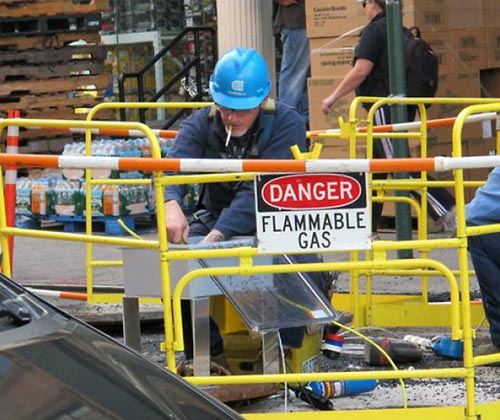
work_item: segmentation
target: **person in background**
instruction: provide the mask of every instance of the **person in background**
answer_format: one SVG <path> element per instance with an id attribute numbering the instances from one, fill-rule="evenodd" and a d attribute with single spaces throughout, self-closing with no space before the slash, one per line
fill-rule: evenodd
<path id="1" fill-rule="evenodd" d="M 474 351 L 474 355 L 483 355 L 500 352 L 500 246 L 500 232 L 468 236 L 468 248 L 480 288 L 486 317 L 490 325 L 490 333 L 491 343 L 483 344 L 476 347 Z M 466 216 L 466 225 L 471 226 L 479 226 L 500 223 L 500 167 L 496 167 L 490 172 L 485 185 L 479 188 L 471 202 L 465 206 Z"/>
<path id="2" fill-rule="evenodd" d="M 198 110 L 183 122 L 169 154 L 170 158 L 249 159 L 294 159 L 290 147 L 297 145 L 302 152 L 307 151 L 305 123 L 297 111 L 278 102 L 274 107 L 270 106 L 271 81 L 267 65 L 262 56 L 252 49 L 234 48 L 225 53 L 216 64 L 209 86 L 215 106 Z M 168 240 L 172 243 L 187 243 L 189 237 L 203 237 L 202 242 L 207 243 L 229 240 L 235 236 L 253 236 L 256 232 L 254 186 L 252 181 L 226 183 L 206 183 L 201 185 L 198 202 L 192 217 L 187 219 L 180 206 L 187 191 L 187 185 L 168 185 L 165 189 L 165 212 Z M 221 335 L 215 322 L 210 318 L 210 346 L 211 360 L 227 367 Z M 193 358 L 191 316 L 188 301 L 183 301 L 183 328 L 185 339 L 185 355 L 188 360 Z M 290 347 L 300 347 L 305 333 L 304 327 L 281 330 L 283 344 Z M 308 273 L 320 291 L 327 295 L 327 273 Z M 297 255 L 295 260 L 305 263 L 322 261 L 318 254 Z"/>
<path id="3" fill-rule="evenodd" d="M 350 92 L 355 91 L 357 96 L 387 97 L 390 93 L 389 88 L 389 68 L 387 46 L 387 22 L 385 9 L 386 5 L 386 0 L 355 0 L 362 4 L 369 22 L 363 30 L 360 40 L 355 50 L 354 65 L 337 87 L 322 103 L 322 112 L 327 115 L 336 102 Z M 443 231 L 453 231 L 455 227 L 455 199 L 445 188 L 431 187 L 427 189 L 428 211 L 433 220 L 441 225 Z M 373 158 L 393 158 L 394 154 L 392 141 L 388 138 L 376 138 L 373 143 Z M 391 108 L 387 105 L 377 109 L 374 119 L 374 124 L 383 125 L 391 123 Z M 376 233 L 383 207 L 382 203 L 373 203 L 373 213 L 372 230 Z M 414 121 L 416 114 L 417 108 L 413 106 L 407 106 L 408 121 Z M 386 173 L 373 174 L 373 179 L 384 179 L 388 177 Z M 367 103 L 362 106 L 368 111 L 373 104 Z M 421 196 L 415 190 L 412 195 Z M 412 177 L 419 177 L 418 172 Z"/>
<path id="4" fill-rule="evenodd" d="M 309 43 L 306 32 L 305 0 L 274 0 L 276 6 L 275 11 L 273 25 L 275 34 L 279 34 L 282 47 L 282 53 L 278 87 L 278 100 L 282 103 L 290 106 L 296 109 L 303 117 L 307 126 L 309 121 L 309 113 L 307 89 L 307 79 L 310 74 L 310 58 Z"/>

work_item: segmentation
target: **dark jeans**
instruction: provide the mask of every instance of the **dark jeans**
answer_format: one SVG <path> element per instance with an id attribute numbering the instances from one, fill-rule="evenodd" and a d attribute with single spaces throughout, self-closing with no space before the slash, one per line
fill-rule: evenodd
<path id="1" fill-rule="evenodd" d="M 193 339 L 192 320 L 190 303 L 187 299 L 181 302 L 182 307 L 183 329 L 184 336 L 185 356 L 188 360 L 193 358 Z M 305 327 L 294 327 L 280 330 L 281 339 L 284 346 L 293 347 L 301 347 L 305 333 Z M 205 236 L 210 231 L 215 224 L 215 219 L 210 220 L 210 217 L 203 217 L 201 221 L 193 219 L 189 219 L 190 227 L 189 237 Z M 223 342 L 219 329 L 215 321 L 210 316 L 210 352 L 211 356 L 216 356 L 224 351 Z M 327 273 L 321 272 L 308 273 L 313 282 L 321 292 L 328 296 L 327 285 L 328 280 Z M 290 257 L 299 263 L 314 263 L 322 261 L 321 256 L 317 254 L 303 254 Z"/>
<path id="2" fill-rule="evenodd" d="M 500 245 L 500 233 L 492 233 L 474 236 L 468 238 L 468 249 L 471 256 L 474 267 L 481 291 L 485 313 L 490 325 L 490 332 L 492 343 L 500 347 Z"/>

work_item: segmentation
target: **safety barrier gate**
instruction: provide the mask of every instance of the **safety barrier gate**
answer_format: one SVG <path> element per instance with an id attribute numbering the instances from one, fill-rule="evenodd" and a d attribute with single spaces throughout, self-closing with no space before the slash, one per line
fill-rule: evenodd
<path id="1" fill-rule="evenodd" d="M 452 339 L 464 341 L 464 367 L 403 371 L 336 372 L 272 375 L 256 375 L 221 377 L 201 377 L 189 379 L 196 385 L 218 384 L 282 382 L 305 382 L 315 380 L 436 378 L 462 378 L 465 383 L 466 404 L 462 407 L 442 407 L 408 408 L 405 400 L 403 409 L 314 412 L 314 418 L 399 418 L 403 415 L 411 419 L 429 415 L 445 419 L 474 418 L 495 419 L 500 409 L 500 403 L 476 404 L 474 386 L 475 367 L 500 360 L 500 356 L 474 356 L 472 346 L 473 335 L 469 297 L 469 272 L 467 258 L 467 236 L 500 230 L 500 225 L 470 228 L 465 227 L 463 169 L 500 166 L 500 156 L 376 160 L 368 159 L 258 161 L 254 160 L 216 160 L 178 159 L 59 156 L 1 154 L 0 161 L 1 166 L 24 166 L 60 168 L 134 170 L 153 171 L 157 207 L 158 241 L 152 241 L 22 229 L 6 226 L 4 189 L 0 193 L 0 239 L 4 253 L 3 270 L 10 276 L 10 258 L 7 242 L 9 236 L 25 236 L 154 249 L 159 253 L 165 324 L 165 338 L 164 349 L 167 354 L 167 368 L 175 370 L 175 352 L 183 349 L 180 312 L 180 297 L 184 286 L 195 278 L 210 275 L 277 273 L 308 271 L 347 271 L 353 274 L 367 273 L 371 274 L 388 270 L 395 272 L 413 270 L 424 275 L 429 269 L 438 273 L 449 282 L 451 294 L 450 321 Z M 457 237 L 439 241 L 427 240 L 402 242 L 376 241 L 372 244 L 374 253 L 403 248 L 426 250 L 446 246 L 457 248 L 462 301 L 459 300 L 456 277 L 446 266 L 432 259 L 351 261 L 342 263 L 300 264 L 292 266 L 253 266 L 252 261 L 258 250 L 249 247 L 219 250 L 174 251 L 168 248 L 164 217 L 163 186 L 170 183 L 214 182 L 251 179 L 258 173 L 370 172 L 439 171 L 454 171 L 458 223 Z M 29 127 L 49 127 L 64 126 L 87 130 L 98 129 L 142 130 L 155 149 L 156 136 L 150 128 L 140 123 L 113 123 L 109 122 L 37 120 L 12 119 L 0 121 L 0 130 L 10 126 Z M 177 286 L 172 296 L 170 290 L 169 263 L 173 260 L 230 256 L 240 258 L 240 265 L 235 267 L 200 269 L 187 274 Z M 500 104 L 470 106 L 458 115 L 453 130 L 453 146 L 459 156 L 461 150 L 460 138 L 464 122 L 471 115 L 486 112 L 500 112 Z M 271 413 L 273 417 L 310 417 L 310 413 Z M 164 172 L 209 173 L 206 175 L 181 175 L 165 177 Z M 246 418 L 259 418 L 271 414 L 247 414 Z"/>
<path id="2" fill-rule="evenodd" d="M 407 139 L 418 139 L 420 146 L 420 158 L 427 158 L 428 143 L 427 130 L 434 127 L 453 126 L 458 117 L 443 118 L 435 120 L 428 120 L 426 105 L 461 107 L 472 104 L 493 104 L 499 100 L 492 98 L 388 98 L 358 97 L 351 103 L 348 122 L 339 118 L 340 129 L 321 130 L 309 132 L 314 157 L 319 157 L 323 144 L 344 144 L 348 141 L 349 156 L 355 160 L 359 144 L 366 145 L 366 153 L 369 158 L 373 156 L 372 144 L 374 138 Z M 386 327 L 409 326 L 442 326 L 447 324 L 450 309 L 446 304 L 429 304 L 429 278 L 441 275 L 433 270 L 403 270 L 381 270 L 368 273 L 358 272 L 351 273 L 351 281 L 350 294 L 335 294 L 334 301 L 337 308 L 353 312 L 355 327 L 377 325 Z M 372 197 L 372 202 L 396 202 L 409 204 L 416 215 L 417 225 L 417 241 L 405 242 L 400 241 L 392 244 L 375 241 L 371 252 L 366 255 L 365 259 L 387 259 L 387 251 L 418 250 L 422 258 L 426 258 L 435 246 L 429 246 L 427 228 L 427 197 L 424 193 L 429 186 L 455 188 L 455 181 L 428 181 L 426 171 L 417 179 L 394 179 L 378 180 L 370 178 L 370 187 L 378 194 Z M 372 293 L 373 277 L 378 275 L 399 276 L 417 276 L 421 278 L 421 292 L 420 296 L 410 295 L 388 295 Z M 420 121 L 377 126 L 373 123 L 376 110 L 383 105 L 399 105 L 418 106 Z M 490 111 L 470 115 L 463 121 L 463 125 L 498 119 L 496 113 Z M 421 191 L 420 202 L 413 197 L 391 196 L 385 193 L 392 191 L 408 191 L 417 190 Z M 471 314 L 473 322 L 478 325 L 484 317 L 481 305 L 471 304 Z M 455 249 L 457 245 L 455 239 L 440 238 L 438 247 Z M 373 103 L 364 122 L 358 118 L 362 103 Z M 462 144 L 454 140 L 450 150 L 456 158 L 462 156 Z M 485 181 L 463 181 L 464 188 L 478 187 Z M 366 286 L 364 295 L 359 290 L 359 275 L 366 276 Z M 359 259 L 358 253 L 354 252 L 351 256 L 352 261 Z M 500 150 L 498 135 L 496 141 L 496 150 Z M 458 270 L 452 270 L 454 275 L 459 275 Z"/>

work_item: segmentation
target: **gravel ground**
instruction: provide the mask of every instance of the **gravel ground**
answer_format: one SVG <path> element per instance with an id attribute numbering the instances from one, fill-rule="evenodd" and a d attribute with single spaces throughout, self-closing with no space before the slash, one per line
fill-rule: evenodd
<path id="1" fill-rule="evenodd" d="M 22 284 L 33 285 L 66 285 L 81 286 L 85 284 L 85 244 L 62 241 L 50 241 L 20 237 L 15 238 L 15 250 L 13 278 Z M 405 381 L 409 407 L 464 405 L 464 383 L 462 379 L 414 379 Z M 334 399 L 335 409 L 346 409 L 403 407 L 403 392 L 398 381 L 381 381 L 373 392 Z M 310 405 L 292 396 L 285 400 L 283 391 L 280 395 L 237 406 L 240 412 L 282 411 L 286 410 L 299 411 L 311 411 Z M 500 372 L 500 368 L 492 367 L 479 367 L 476 371 L 476 399 L 478 403 L 500 400 L 500 386 L 497 379 Z M 85 320 L 92 316 L 117 320 L 121 320 L 121 305 L 98 305 L 90 307 L 84 303 L 58 300 L 55 304 Z M 383 278 L 377 281 L 375 292 L 410 293 L 420 291 L 420 278 Z M 324 358 L 322 365 L 323 371 L 346 371 L 370 368 L 364 363 L 361 355 L 346 351 L 335 361 Z M 159 344 L 163 339 L 163 328 L 157 328 L 142 335 L 142 351 L 144 355 L 164 367 L 165 361 L 164 354 L 159 352 Z M 410 365 L 401 365 L 399 369 L 434 368 L 449 366 L 461 366 L 460 362 L 442 358 L 432 353 L 427 353 L 421 362 Z M 107 269 L 106 271 L 96 270 L 94 276 L 95 284 L 105 286 L 115 286 L 119 287 L 123 285 L 123 274 L 120 268 Z M 381 335 L 402 337 L 407 334 L 413 334 L 429 337 L 450 332 L 446 330 L 414 329 L 392 330 L 384 331 Z M 440 279 L 430 279 L 429 284 L 430 300 L 442 300 L 448 296 L 449 286 Z M 121 259 L 121 250 L 115 247 L 100 245 L 94 247 L 94 256 L 98 259 L 110 260 Z M 432 253 L 430 257 L 443 262 L 451 268 L 456 268 L 456 254 L 449 250 L 439 250 Z M 348 291 L 349 279 L 344 273 L 338 281 L 337 288 L 339 292 Z M 478 340 L 486 340 L 488 335 L 486 328 L 479 328 L 478 333 Z M 474 297 L 479 295 L 477 283 L 472 279 L 470 288 Z M 327 260 L 337 261 L 346 257 L 340 254 L 327 255 Z M 146 239 L 155 238 L 155 232 L 145 232 L 141 235 Z M 157 308 L 152 308 L 153 317 L 159 312 Z M 386 234 L 383 239 L 391 238 L 391 234 Z"/>

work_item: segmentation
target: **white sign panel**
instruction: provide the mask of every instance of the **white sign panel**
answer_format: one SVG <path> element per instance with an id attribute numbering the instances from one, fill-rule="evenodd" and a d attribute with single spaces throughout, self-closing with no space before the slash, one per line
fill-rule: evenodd
<path id="1" fill-rule="evenodd" d="M 260 175 L 255 179 L 258 250 L 263 253 L 275 253 L 340 250 L 362 250 L 371 248 L 371 218 L 367 196 L 367 179 L 365 173 L 328 174 Z"/>

